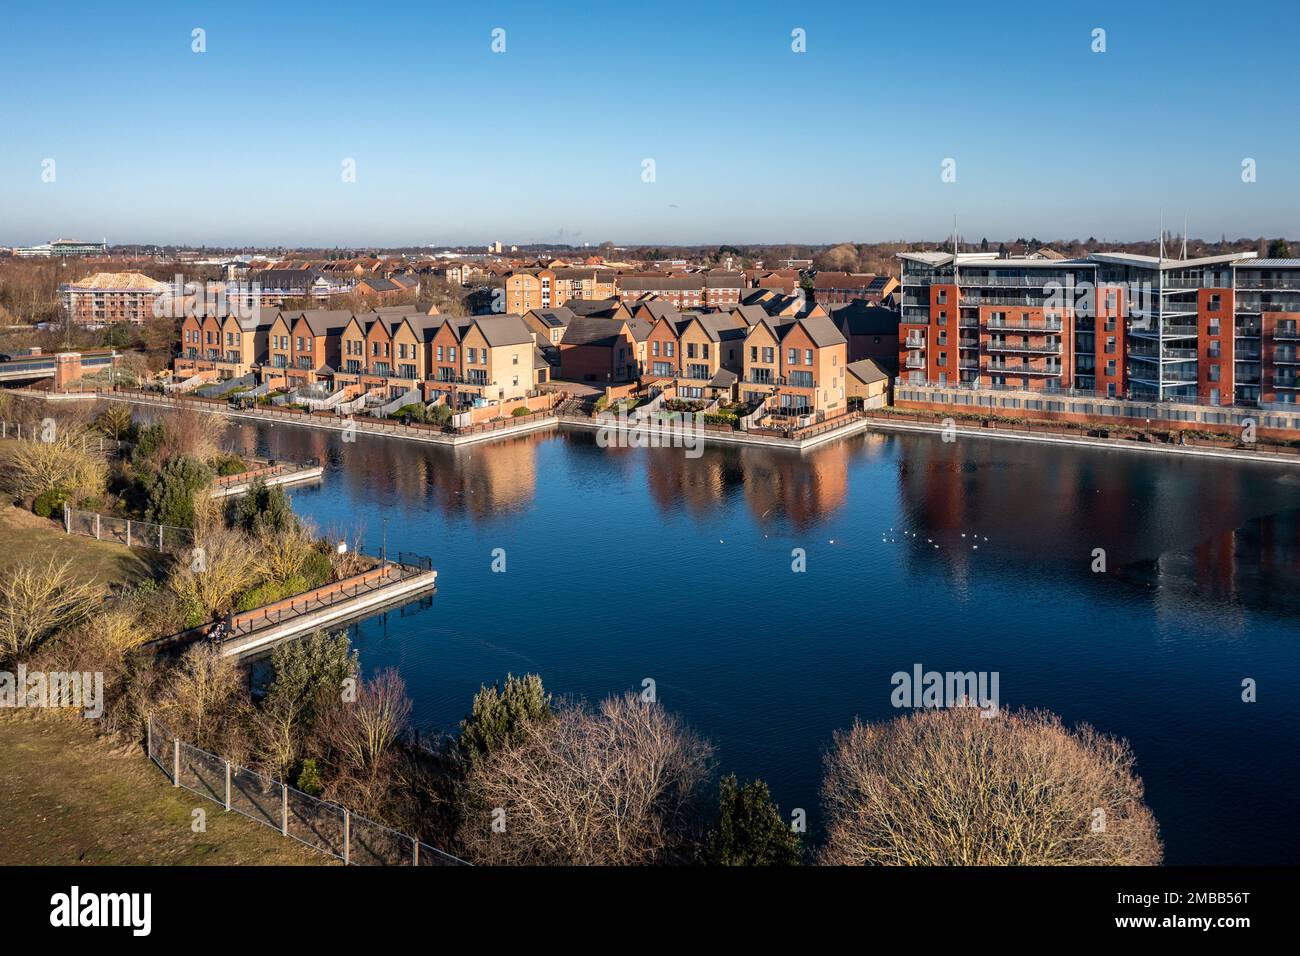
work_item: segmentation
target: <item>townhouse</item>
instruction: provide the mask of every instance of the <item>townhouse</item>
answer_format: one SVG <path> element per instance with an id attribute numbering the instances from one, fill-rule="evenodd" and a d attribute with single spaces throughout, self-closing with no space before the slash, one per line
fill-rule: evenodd
<path id="1" fill-rule="evenodd" d="M 270 329 L 274 321 L 274 314 L 258 314 L 242 317 L 227 312 L 223 314 L 189 312 L 181 320 L 181 347 L 175 363 L 176 372 L 185 377 L 202 372 L 215 372 L 218 379 L 226 380 L 250 374 L 267 351 Z"/>
<path id="2" fill-rule="evenodd" d="M 772 414 L 795 416 L 815 415 L 819 420 L 841 414 L 848 410 L 846 388 L 847 340 L 830 319 L 824 316 L 810 316 L 791 320 L 767 318 L 748 327 L 744 340 L 742 356 L 742 373 L 738 388 L 741 400 L 764 404 Z"/>
<path id="3" fill-rule="evenodd" d="M 1300 259 L 1258 259 L 1254 253 L 1235 253 L 1188 260 L 1101 251 L 1080 259 L 999 257 L 995 254 L 900 253 L 903 269 L 899 357 L 902 381 L 944 387 L 1078 393 L 1131 401 L 1270 408 L 1294 406 L 1298 395 L 1295 330 L 1300 319 Z"/>
<path id="4" fill-rule="evenodd" d="M 899 287 L 899 280 L 891 276 L 884 276 L 867 273 L 860 274 L 832 271 L 820 271 L 814 276 L 813 285 L 814 300 L 828 310 L 835 306 L 861 300 L 871 305 L 881 305 L 882 301 Z"/>
<path id="5" fill-rule="evenodd" d="M 549 381 L 550 368 L 538 346 L 538 334 L 519 315 L 483 316 L 459 318 L 393 308 L 363 313 L 341 310 L 269 311 L 257 319 L 240 319 L 231 315 L 191 315 L 182 320 L 180 354 L 173 365 L 176 375 L 188 377 L 201 371 L 221 380 L 254 373 L 261 382 L 280 388 L 335 392 L 343 388 L 352 393 L 397 397 L 419 388 L 427 402 L 443 398 L 456 408 L 528 396 L 539 382 Z"/>

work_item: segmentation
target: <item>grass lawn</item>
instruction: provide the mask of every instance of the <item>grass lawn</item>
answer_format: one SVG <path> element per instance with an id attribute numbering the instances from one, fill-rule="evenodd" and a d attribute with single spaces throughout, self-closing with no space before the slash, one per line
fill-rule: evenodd
<path id="1" fill-rule="evenodd" d="M 40 517 L 6 502 L 0 504 L 0 574 L 11 564 L 30 558 L 44 560 L 51 555 L 60 560 L 72 560 L 74 568 L 88 576 L 94 576 L 106 584 L 132 584 L 154 576 L 159 567 L 160 555 L 147 549 L 129 548 L 119 544 L 99 541 L 83 536 L 66 534 L 58 522 Z"/>
<path id="2" fill-rule="evenodd" d="M 331 859 L 215 803 L 182 788 L 172 788 L 167 777 L 138 750 L 113 747 L 79 720 L 9 712 L 0 714 L 0 780 L 4 781 L 3 807 L 0 811 L 0 865 L 202 865 L 319 865 L 331 863 Z M 192 812 L 198 807 L 206 812 L 206 833 L 192 832 Z"/>

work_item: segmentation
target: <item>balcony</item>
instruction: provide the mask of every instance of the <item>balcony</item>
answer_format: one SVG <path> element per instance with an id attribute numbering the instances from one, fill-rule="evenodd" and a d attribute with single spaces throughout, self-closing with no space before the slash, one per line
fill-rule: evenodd
<path id="1" fill-rule="evenodd" d="M 926 341 L 924 337 L 916 336 L 908 336 L 904 341 L 904 347 L 910 349 L 918 349 L 925 348 L 926 344 Z"/>
<path id="2" fill-rule="evenodd" d="M 910 356 L 909 354 L 904 363 L 904 367 L 910 369 L 924 369 L 926 366 L 925 356 Z M 755 384 L 764 384 L 755 382 Z M 765 384 L 770 384 L 770 381 L 766 383 Z"/>
<path id="3" fill-rule="evenodd" d="M 1278 327 L 1273 330 L 1273 339 L 1279 341 L 1300 341 L 1300 329 L 1294 328 L 1286 328 Z"/>
<path id="4" fill-rule="evenodd" d="M 1272 383 L 1274 387 L 1290 389 L 1300 389 L 1300 378 L 1292 376 L 1274 376 Z"/>
<path id="5" fill-rule="evenodd" d="M 1240 290 L 1278 290 L 1287 291 L 1300 290 L 1300 274 L 1281 277 L 1275 277 L 1248 275 L 1244 275 L 1239 271 L 1236 278 L 1236 288 Z"/>
<path id="6" fill-rule="evenodd" d="M 1058 376 L 1062 374 L 1062 366 L 1052 365 L 1037 367 L 1026 364 L 1011 364 L 1003 362 L 984 360 L 980 366 L 983 371 L 996 374 L 1024 375 L 1041 377 L 1046 376 Z"/>
<path id="7" fill-rule="evenodd" d="M 981 323 L 989 329 L 1003 329 L 1045 333 L 1062 332 L 1062 320 L 1044 320 L 1033 322 L 1021 321 L 1011 321 L 1004 318 L 1000 319 L 990 316 Z"/>
<path id="8" fill-rule="evenodd" d="M 1062 353 L 1062 347 L 1059 342 L 1054 345 L 1027 345 L 990 341 L 986 346 L 987 352 L 1012 353 L 1048 354 L 1058 355 Z"/>

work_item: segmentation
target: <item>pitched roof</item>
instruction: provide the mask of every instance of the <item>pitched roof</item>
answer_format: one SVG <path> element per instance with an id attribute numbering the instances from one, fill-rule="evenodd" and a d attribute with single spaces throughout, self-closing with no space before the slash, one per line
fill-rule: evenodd
<path id="1" fill-rule="evenodd" d="M 879 306 L 868 305 L 864 300 L 856 300 L 850 303 L 832 307 L 830 317 L 840 329 L 847 334 L 858 335 L 897 335 L 900 316 L 898 312 Z"/>
<path id="2" fill-rule="evenodd" d="M 497 316 L 478 316 L 474 321 L 491 347 L 516 345 L 534 342 L 533 334 L 520 315 L 509 314 Z"/>
<path id="3" fill-rule="evenodd" d="M 846 344 L 847 340 L 841 332 L 827 316 L 808 316 L 784 324 L 779 328 L 782 341 L 795 326 L 801 326 L 813 341 L 814 345 L 820 348 L 840 344 Z"/>
<path id="4" fill-rule="evenodd" d="M 314 334 L 319 336 L 334 331 L 340 330 L 348 324 L 353 318 L 353 312 L 346 310 L 304 310 L 292 316 L 291 322 L 296 321 L 299 317 L 303 319 Z"/>
<path id="5" fill-rule="evenodd" d="M 565 328 L 575 319 L 575 312 L 564 306 L 551 309 L 534 309 L 527 312 L 548 328 Z"/>
<path id="6" fill-rule="evenodd" d="M 863 359 L 846 365 L 846 371 L 865 384 L 871 384 L 883 381 L 888 381 L 890 377 L 873 359 Z"/>
<path id="7" fill-rule="evenodd" d="M 603 314 L 607 316 L 613 314 L 622 303 L 618 299 L 611 298 L 607 299 L 569 299 L 564 306 L 577 316 L 594 316 Z"/>
<path id="8" fill-rule="evenodd" d="M 594 346 L 611 347 L 624 340 L 621 333 L 627 324 L 624 321 L 598 317 L 577 316 L 568 326 L 561 341 L 561 345 L 570 346 Z"/>
<path id="9" fill-rule="evenodd" d="M 168 287 L 166 283 L 138 273 L 124 272 L 97 273 L 69 283 L 68 287 L 74 290 L 159 291 Z"/>

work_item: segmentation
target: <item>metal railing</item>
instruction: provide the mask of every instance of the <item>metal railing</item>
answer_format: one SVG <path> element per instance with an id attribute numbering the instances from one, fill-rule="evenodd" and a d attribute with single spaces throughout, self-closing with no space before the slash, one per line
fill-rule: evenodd
<path id="1" fill-rule="evenodd" d="M 174 787 L 186 789 L 221 806 L 227 812 L 233 811 L 348 865 L 427 866 L 467 866 L 472 864 L 384 825 L 350 812 L 346 807 L 313 796 L 182 741 L 151 716 L 147 718 L 146 747 L 149 759 L 165 773 Z"/>

